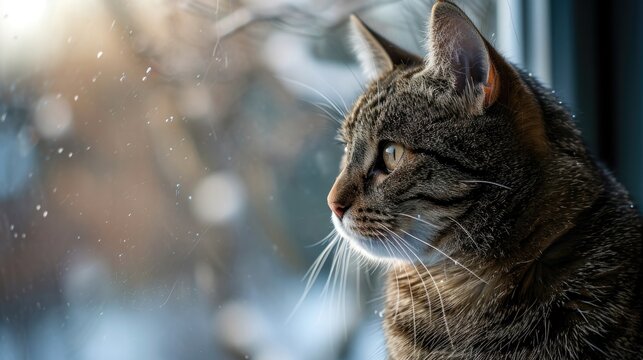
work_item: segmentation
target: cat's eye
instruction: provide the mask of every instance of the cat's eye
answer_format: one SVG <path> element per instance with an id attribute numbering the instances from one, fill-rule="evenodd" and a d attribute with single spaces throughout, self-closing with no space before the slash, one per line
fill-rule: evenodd
<path id="1" fill-rule="evenodd" d="M 391 172 L 397 168 L 405 152 L 405 148 L 401 145 L 396 143 L 388 143 L 384 148 L 382 154 L 382 159 L 385 166 L 388 172 Z"/>

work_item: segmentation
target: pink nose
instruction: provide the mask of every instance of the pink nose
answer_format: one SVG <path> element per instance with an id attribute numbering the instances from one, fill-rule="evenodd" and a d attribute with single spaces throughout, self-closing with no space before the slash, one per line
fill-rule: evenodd
<path id="1" fill-rule="evenodd" d="M 332 211 L 340 220 L 342 219 L 344 214 L 347 209 L 347 207 L 346 207 L 341 204 L 337 202 L 333 202 L 329 203 L 329 206 Z"/>

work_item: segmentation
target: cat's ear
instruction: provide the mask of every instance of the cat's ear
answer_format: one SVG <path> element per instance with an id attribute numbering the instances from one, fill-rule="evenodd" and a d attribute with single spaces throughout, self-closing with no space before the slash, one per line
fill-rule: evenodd
<path id="1" fill-rule="evenodd" d="M 439 1 L 433 7 L 429 30 L 428 45 L 429 55 L 427 60 L 429 68 L 454 78 L 456 90 L 460 93 L 482 87 L 485 95 L 484 105 L 488 106 L 495 102 L 499 94 L 500 81 L 492 60 L 488 44 L 472 22 L 461 9 L 447 1 Z"/>
<path id="2" fill-rule="evenodd" d="M 360 19 L 355 15 L 351 15 L 350 19 L 351 29 L 351 41 L 356 55 L 363 71 L 369 80 L 375 79 L 387 72 L 393 70 L 395 66 L 403 65 L 408 66 L 423 64 L 423 59 L 402 49 L 385 38 L 370 28 Z"/>
<path id="3" fill-rule="evenodd" d="M 446 0 L 440 0 L 433 6 L 428 42 L 427 71 L 453 79 L 456 90 L 460 92 L 468 105 L 477 111 L 487 108 L 495 103 L 501 103 L 511 119 L 521 139 L 538 154 L 543 155 L 549 153 L 549 147 L 543 121 L 541 108 L 530 88 L 524 83 L 514 68 L 486 41 L 472 22 L 460 8 Z"/>

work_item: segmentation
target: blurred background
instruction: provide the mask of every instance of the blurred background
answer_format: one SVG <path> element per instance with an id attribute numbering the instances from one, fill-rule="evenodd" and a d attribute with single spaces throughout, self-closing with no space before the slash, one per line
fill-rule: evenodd
<path id="1" fill-rule="evenodd" d="M 329 279 L 330 259 L 301 303 L 306 284 L 301 279 L 325 245 L 319 242 L 332 230 L 325 198 L 337 172 L 341 148 L 333 139 L 339 122 L 366 82 L 349 51 L 346 22 L 349 13 L 359 13 L 371 26 L 408 49 L 421 54 L 431 0 L 0 0 L 0 359 L 383 359 L 381 275 L 348 265 L 346 275 Z M 548 85 L 570 108 L 594 154 L 612 169 L 640 204 L 643 198 L 643 1 L 465 0 L 458 2 L 502 53 Z"/>

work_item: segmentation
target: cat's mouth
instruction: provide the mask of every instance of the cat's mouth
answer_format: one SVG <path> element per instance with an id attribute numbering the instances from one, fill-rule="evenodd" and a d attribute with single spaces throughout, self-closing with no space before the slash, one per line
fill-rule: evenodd
<path id="1" fill-rule="evenodd" d="M 385 253 L 381 253 L 381 251 L 374 251 L 374 243 L 378 241 L 382 241 L 382 237 L 372 236 L 367 236 L 360 234 L 356 228 L 355 221 L 348 216 L 344 216 L 341 221 L 335 214 L 331 215 L 332 222 L 336 230 L 342 238 L 350 243 L 352 249 L 358 253 L 371 260 L 380 261 L 384 260 L 387 258 Z"/>
<path id="2" fill-rule="evenodd" d="M 434 233 L 425 231 L 420 235 L 416 229 L 404 229 L 380 222 L 369 222 L 366 226 L 347 214 L 341 220 L 333 213 L 331 217 L 334 226 L 339 235 L 348 242 L 353 250 L 367 259 L 377 262 L 413 262 L 433 263 L 441 258 L 439 252 L 434 251 L 434 247 L 430 243 Z"/>

